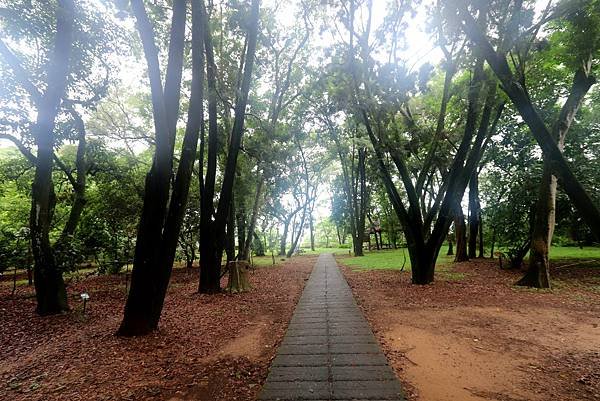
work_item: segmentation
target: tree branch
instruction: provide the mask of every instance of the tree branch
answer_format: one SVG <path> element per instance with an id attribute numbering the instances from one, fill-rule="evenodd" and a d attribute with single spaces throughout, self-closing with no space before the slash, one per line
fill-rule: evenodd
<path id="1" fill-rule="evenodd" d="M 0 41 L 0 53 L 3 57 L 6 63 L 10 66 L 19 82 L 29 94 L 36 105 L 40 103 L 42 99 L 42 95 L 35 85 L 33 83 L 27 72 L 18 58 L 7 46 L 1 38 Z"/>

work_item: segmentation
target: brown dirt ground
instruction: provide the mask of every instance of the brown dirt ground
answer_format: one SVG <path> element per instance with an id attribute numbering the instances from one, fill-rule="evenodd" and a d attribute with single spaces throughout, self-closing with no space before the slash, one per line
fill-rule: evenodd
<path id="1" fill-rule="evenodd" d="M 535 400 L 545 401 L 600 400 L 600 268 L 573 266 L 553 269 L 555 289 L 551 291 L 525 289 L 511 285 L 521 276 L 519 272 L 499 270 L 495 261 L 476 260 L 446 267 L 433 285 L 417 286 L 410 284 L 410 273 L 387 270 L 372 271 L 343 269 L 356 297 L 372 326 L 387 356 L 405 387 L 410 400 L 431 401 L 456 401 L 487 400 L 510 401 Z"/>
<path id="2" fill-rule="evenodd" d="M 167 400 L 171 401 L 254 400 L 266 377 L 271 360 L 288 324 L 291 315 L 314 263 L 315 257 L 302 256 L 288 261 L 283 266 L 258 268 L 251 273 L 252 291 L 242 294 L 200 295 L 196 293 L 198 270 L 175 269 L 158 331 L 146 337 L 126 339 L 116 337 L 114 333 L 121 319 L 125 296 L 123 276 L 92 277 L 72 284 L 68 287 L 72 312 L 59 316 L 40 318 L 33 313 L 35 305 L 32 288 L 20 287 L 14 299 L 10 296 L 12 283 L 0 283 L 0 400 Z M 85 317 L 81 313 L 79 294 L 86 290 L 91 297 Z"/>

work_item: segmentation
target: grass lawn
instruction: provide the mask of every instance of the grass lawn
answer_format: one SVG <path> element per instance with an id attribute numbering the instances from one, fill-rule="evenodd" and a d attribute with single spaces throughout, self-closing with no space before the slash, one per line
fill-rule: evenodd
<path id="1" fill-rule="evenodd" d="M 264 256 L 254 256 L 252 257 L 252 261 L 255 266 L 264 267 L 273 266 L 273 262 L 271 254 Z M 286 257 L 282 256 L 275 255 L 275 266 L 280 264 L 284 262 Z M 284 261 L 280 260 L 284 258 Z"/>
<path id="2" fill-rule="evenodd" d="M 402 249 L 398 249 L 375 251 L 365 251 L 364 257 L 351 257 L 339 258 L 339 261 L 346 266 L 367 269 L 388 269 L 397 270 L 401 269 L 404 263 L 404 271 L 410 271 L 410 260 L 407 248 Z M 443 246 L 440 252 L 437 263 L 438 266 L 448 264 L 454 260 L 454 256 L 447 256 L 447 246 Z"/>
<path id="3" fill-rule="evenodd" d="M 571 259 L 600 259 L 600 247 L 583 247 L 583 249 L 578 247 L 552 247 L 550 250 L 550 260 Z"/>
<path id="4" fill-rule="evenodd" d="M 332 253 L 335 255 L 348 255 L 348 252 L 352 249 L 348 248 L 330 247 L 331 248 L 320 247 L 316 247 L 314 251 L 313 251 L 308 247 L 302 247 L 301 254 L 310 255 L 316 255 L 324 253 Z"/>
<path id="5" fill-rule="evenodd" d="M 397 270 L 401 269 L 404 262 L 404 255 L 406 256 L 405 271 L 410 271 L 410 261 L 407 249 L 397 249 L 393 250 L 371 251 L 365 251 L 365 256 L 361 257 L 344 257 L 338 258 L 339 262 L 347 266 L 359 269 L 388 269 Z M 578 247 L 552 247 L 550 254 L 551 260 L 555 260 L 600 259 L 600 247 L 585 247 L 581 249 Z M 447 246 L 443 246 L 440 251 L 437 263 L 437 267 L 448 265 L 453 262 L 455 256 L 447 256 Z M 449 269 L 443 267 L 437 270 L 442 272 Z M 347 255 L 347 251 L 343 255 Z"/>

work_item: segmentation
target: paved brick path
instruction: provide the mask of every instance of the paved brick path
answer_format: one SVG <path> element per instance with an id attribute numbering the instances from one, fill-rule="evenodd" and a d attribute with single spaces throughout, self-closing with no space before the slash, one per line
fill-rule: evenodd
<path id="1" fill-rule="evenodd" d="M 272 364 L 270 372 L 258 400 L 404 400 L 401 387 L 380 349 L 368 324 L 356 304 L 350 289 L 331 254 L 324 254 L 319 257 L 298 304 L 278 353 Z"/>

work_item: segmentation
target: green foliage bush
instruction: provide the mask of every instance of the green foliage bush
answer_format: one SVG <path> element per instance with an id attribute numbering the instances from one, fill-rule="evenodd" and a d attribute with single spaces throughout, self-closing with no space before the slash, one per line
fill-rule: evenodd
<path id="1" fill-rule="evenodd" d="M 28 229 L 24 228 L 15 233 L 7 230 L 0 231 L 0 273 L 11 268 L 25 268 L 28 263 L 30 263 L 30 250 L 28 238 Z"/>

